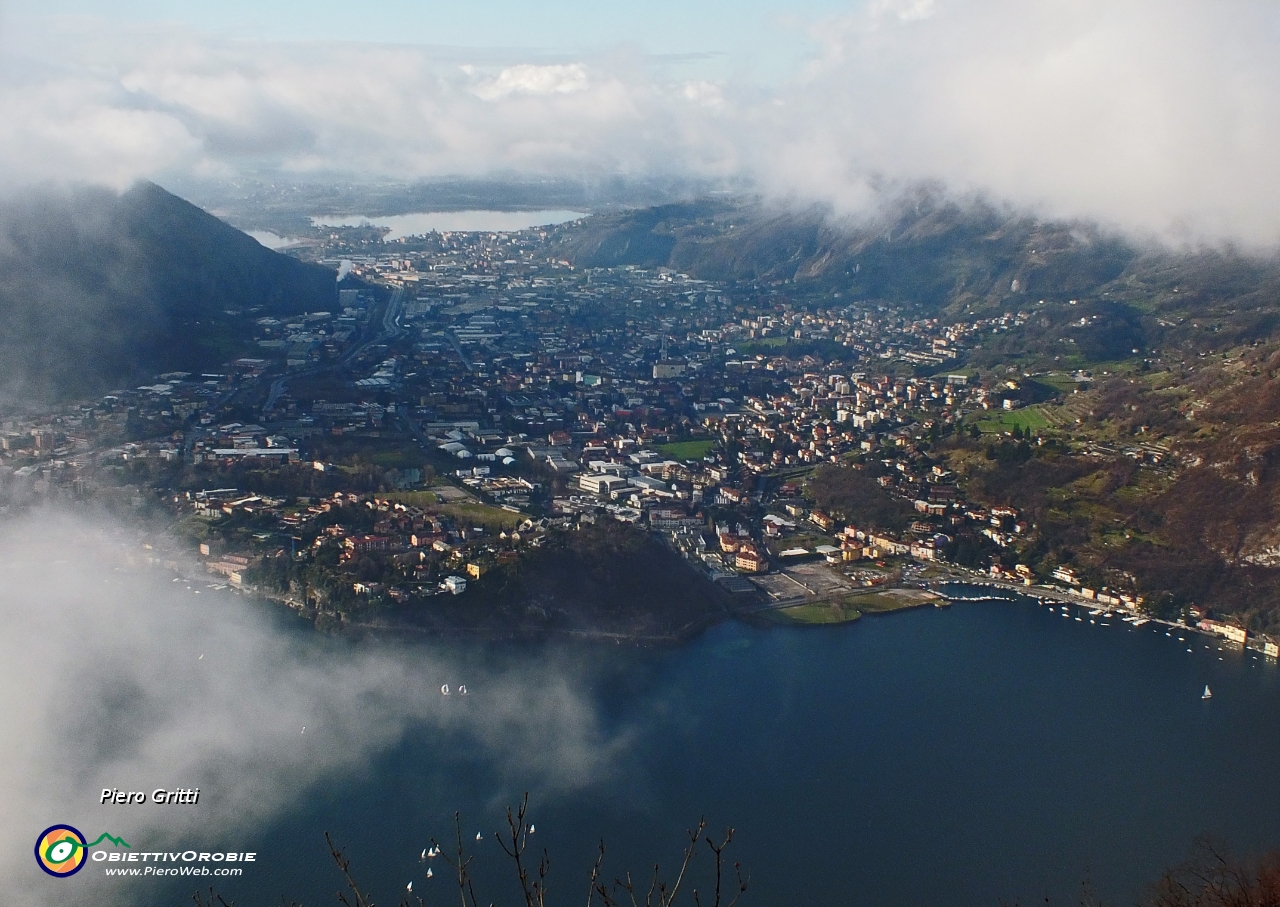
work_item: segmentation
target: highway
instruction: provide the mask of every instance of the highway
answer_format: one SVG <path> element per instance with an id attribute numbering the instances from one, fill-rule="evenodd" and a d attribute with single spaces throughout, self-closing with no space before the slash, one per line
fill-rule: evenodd
<path id="1" fill-rule="evenodd" d="M 476 371 L 475 366 L 466 354 L 465 350 L 453 330 L 451 329 L 445 332 L 446 336 L 457 353 L 464 367 L 469 371 Z"/>
<path id="2" fill-rule="evenodd" d="M 287 383 L 291 378 L 306 377 L 347 366 L 375 344 L 391 340 L 399 336 L 404 330 L 400 322 L 403 315 L 404 301 L 404 288 L 400 287 L 394 290 L 387 304 L 381 323 L 381 331 L 355 347 L 339 360 L 331 364 L 306 368 L 279 377 L 272 384 L 262 410 L 264 417 L 274 406 L 279 397 L 287 390 Z"/>

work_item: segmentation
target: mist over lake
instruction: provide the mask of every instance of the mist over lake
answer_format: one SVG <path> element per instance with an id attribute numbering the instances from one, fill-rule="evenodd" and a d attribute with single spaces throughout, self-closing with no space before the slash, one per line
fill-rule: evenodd
<path id="1" fill-rule="evenodd" d="M 491 832 L 503 826 L 503 809 L 531 789 L 537 846 L 550 849 L 557 901 L 580 896 L 600 838 L 608 844 L 607 872 L 643 872 L 656 860 L 674 869 L 688 828 L 705 814 L 711 830 L 738 829 L 730 852 L 751 872 L 746 904 L 996 904 L 1002 899 L 1073 901 L 1086 876 L 1107 901 L 1133 900 L 1205 830 L 1224 837 L 1241 853 L 1262 848 L 1280 834 L 1280 781 L 1272 770 L 1280 736 L 1280 676 L 1275 665 L 1194 637 L 1184 643 L 1159 628 L 1099 627 L 1024 602 L 963 604 L 944 611 L 925 609 L 823 630 L 761 630 L 734 623 L 721 625 L 686 647 L 653 653 L 604 648 L 468 650 L 458 669 L 479 679 L 496 662 L 516 674 L 537 664 L 556 663 L 596 711 L 601 740 L 627 741 L 570 778 L 550 778 L 545 766 L 516 764 L 475 745 L 419 725 L 352 777 L 317 785 L 259 839 L 264 856 L 250 877 L 219 887 L 245 902 L 272 902 L 281 896 L 326 904 L 339 884 L 320 831 L 331 830 L 376 901 L 395 899 L 409 880 L 430 899 L 449 896 L 447 872 L 425 881 L 419 853 L 433 836 L 448 847 L 456 808 L 487 898 L 513 893 Z M 491 704 L 482 682 L 448 704 L 482 715 Z M 411 673 L 414 649 L 399 652 Z M 1207 682 L 1215 698 L 1200 701 Z"/>

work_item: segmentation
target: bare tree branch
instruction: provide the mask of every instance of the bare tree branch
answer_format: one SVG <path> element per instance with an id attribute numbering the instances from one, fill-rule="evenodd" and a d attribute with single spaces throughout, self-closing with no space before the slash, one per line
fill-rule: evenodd
<path id="1" fill-rule="evenodd" d="M 356 899 L 355 904 L 351 905 L 346 899 L 342 892 L 337 893 L 339 900 L 348 907 L 374 907 L 373 903 L 368 900 L 359 889 L 349 869 L 349 861 L 344 856 L 341 850 L 336 846 L 327 830 L 324 834 L 332 856 L 339 869 L 347 880 L 348 885 Z"/>
<path id="2" fill-rule="evenodd" d="M 680 871 L 669 893 L 663 898 L 660 894 L 660 907 L 669 907 L 676 897 L 694 855 L 698 841 L 706 826 L 706 820 L 703 816 L 695 830 L 689 832 L 690 844 L 685 852 Z"/>
<path id="3" fill-rule="evenodd" d="M 466 856 L 462 838 L 460 819 L 460 812 L 455 811 L 454 817 L 456 846 L 456 858 L 452 858 L 444 853 L 439 846 L 438 842 L 433 836 L 430 840 L 433 850 L 456 871 L 461 907 L 477 907 L 478 903 L 468 868 L 474 857 Z"/>
<path id="4" fill-rule="evenodd" d="M 592 907 L 596 887 L 605 853 L 605 846 L 603 840 L 598 844 L 598 855 L 593 865 L 589 880 L 587 907 Z M 606 907 L 608 907 L 608 903 L 606 900 Z"/>
<path id="5" fill-rule="evenodd" d="M 523 861 L 523 854 L 527 846 L 528 826 L 526 822 L 528 802 L 528 792 L 523 795 L 520 807 L 514 812 L 509 806 L 506 815 L 509 835 L 511 843 L 509 847 L 500 834 L 494 833 L 504 852 L 514 861 L 518 877 L 527 907 L 542 907 L 545 896 L 545 878 L 548 867 L 545 855 L 539 867 L 539 882 L 530 883 L 528 871 Z"/>
<path id="6" fill-rule="evenodd" d="M 654 863 L 650 881 L 642 900 L 631 872 L 615 878 L 611 887 L 602 881 L 605 844 L 601 841 L 588 880 L 587 907 L 622 907 L 673 907 L 687 878 L 706 826 L 706 820 L 701 818 L 696 828 L 688 831 L 689 841 L 674 880 L 670 884 L 663 878 L 659 864 Z M 493 835 L 503 851 L 513 862 L 526 907 L 546 907 L 551 862 L 547 850 L 543 850 L 534 870 L 525 857 L 533 826 L 528 820 L 528 796 L 525 792 L 519 806 L 507 809 L 507 831 Z M 445 854 L 435 837 L 430 839 L 430 856 L 438 856 L 455 871 L 460 907 L 480 907 L 470 867 L 476 856 L 467 853 L 462 834 L 460 812 L 454 812 L 455 845 L 452 854 Z M 705 835 L 705 840 L 715 857 L 715 899 L 708 907 L 734 907 L 747 886 L 739 863 L 734 863 L 737 888 L 728 900 L 723 853 L 732 840 L 734 831 L 731 827 L 719 843 Z M 338 902 L 345 907 L 375 907 L 358 885 L 348 859 L 326 831 L 325 836 L 333 860 L 346 881 L 348 890 L 336 892 Z M 198 891 L 193 897 L 196 907 L 236 907 L 210 888 L 207 899 Z M 423 894 L 414 895 L 411 883 L 400 897 L 397 907 L 427 907 Z M 695 907 L 702 907 L 701 893 L 695 887 L 691 895 Z M 1280 907 L 1280 904 L 1250 905 L 1246 907 Z"/>
<path id="7" fill-rule="evenodd" d="M 216 892 L 212 885 L 209 889 L 209 900 L 205 901 L 198 890 L 194 893 L 193 899 L 197 907 L 235 907 L 235 902 L 229 902 Z"/>

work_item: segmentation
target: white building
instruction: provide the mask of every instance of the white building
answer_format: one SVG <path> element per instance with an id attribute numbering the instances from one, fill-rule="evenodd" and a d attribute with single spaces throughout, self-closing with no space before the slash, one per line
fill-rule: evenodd
<path id="1" fill-rule="evenodd" d="M 603 473 L 587 473 L 579 476 L 578 481 L 579 487 L 586 491 L 596 494 L 609 494 L 616 490 L 627 487 L 627 479 L 620 476 Z"/>

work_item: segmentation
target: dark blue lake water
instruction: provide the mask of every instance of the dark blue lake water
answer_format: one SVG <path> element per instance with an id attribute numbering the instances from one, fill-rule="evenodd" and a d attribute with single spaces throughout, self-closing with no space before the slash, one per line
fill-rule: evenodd
<path id="1" fill-rule="evenodd" d="M 461 810 L 468 841 L 501 825 L 501 806 L 531 787 L 537 842 L 552 853 L 552 901 L 582 904 L 597 841 L 606 840 L 609 875 L 679 858 L 683 829 L 705 814 L 712 828 L 736 827 L 731 854 L 751 872 L 745 905 L 990 905 L 1004 901 L 1074 903 L 1086 875 L 1106 899 L 1129 903 L 1203 831 L 1224 835 L 1240 853 L 1280 844 L 1280 671 L 1250 654 L 1224 651 L 1198 636 L 1183 644 L 1160 627 L 1094 626 L 1024 602 L 962 604 L 871 618 L 843 627 L 801 630 L 722 624 L 679 650 L 640 653 L 604 646 L 565 651 L 476 649 L 474 661 L 565 658 L 605 729 L 625 736 L 606 768 L 568 788 L 424 733 L 411 733 L 359 777 L 323 786 L 273 828 L 254 831 L 265 858 L 247 878 L 220 888 L 244 907 L 296 899 L 308 905 L 333 904 L 341 881 L 329 862 L 321 832 L 333 832 L 378 904 L 396 903 L 409 879 L 431 904 L 457 898 L 439 870 L 428 883 L 418 856 L 430 837 L 448 838 L 453 810 Z M 494 842 L 477 845 L 482 903 L 507 897 Z M 466 707 L 485 709 L 485 690 L 473 689 Z M 1199 698 L 1206 683 L 1215 691 L 1210 702 Z"/>

